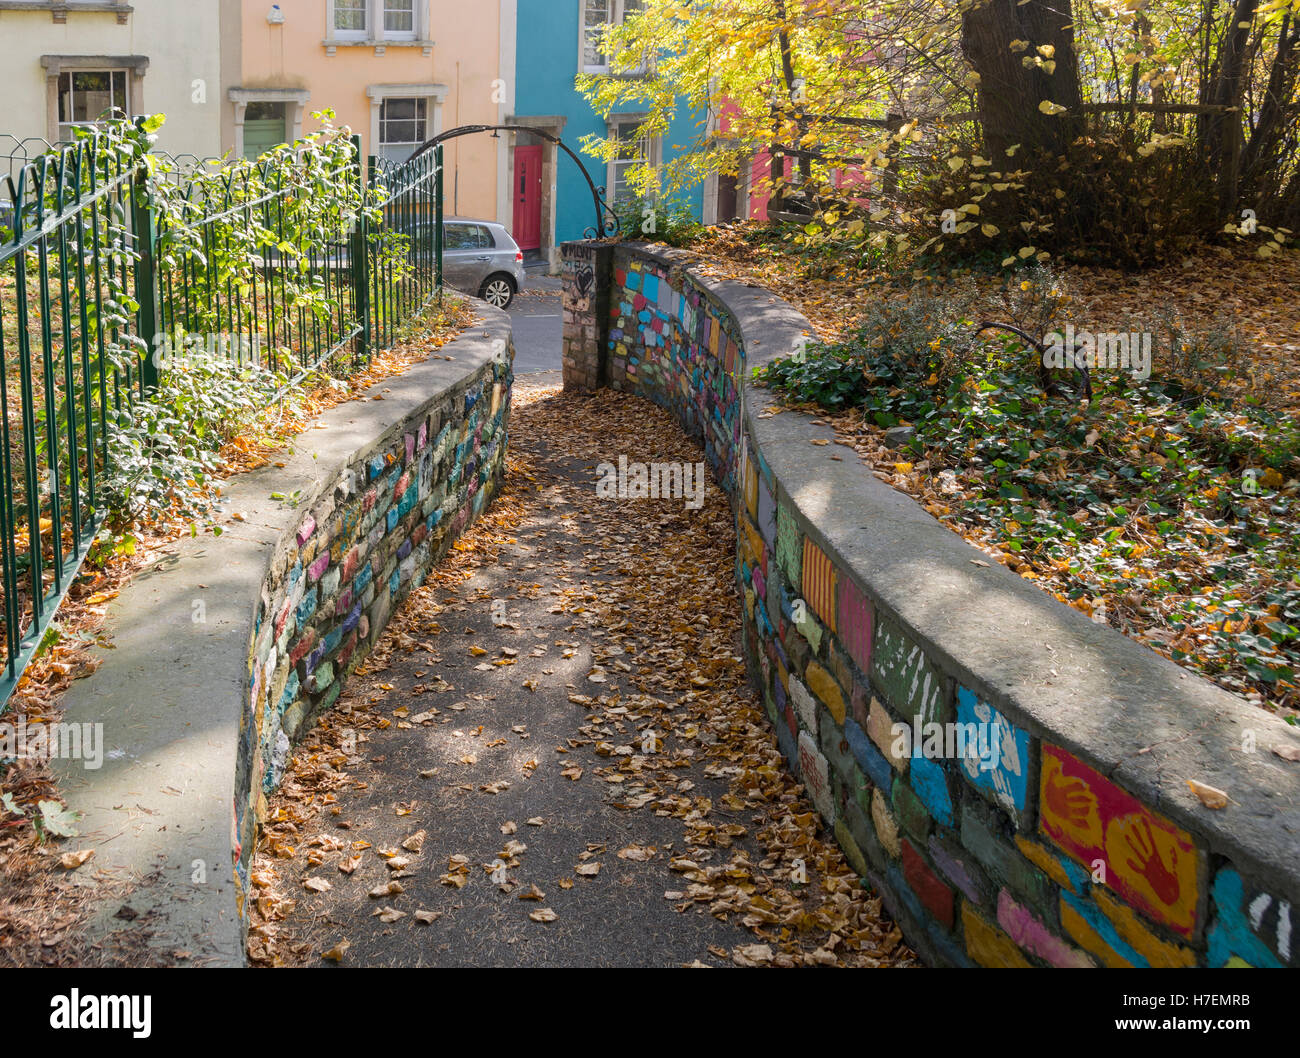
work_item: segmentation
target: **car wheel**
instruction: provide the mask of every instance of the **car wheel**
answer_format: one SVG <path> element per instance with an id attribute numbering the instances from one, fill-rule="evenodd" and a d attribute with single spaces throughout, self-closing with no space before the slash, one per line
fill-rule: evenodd
<path id="1" fill-rule="evenodd" d="M 516 284 L 511 277 L 501 274 L 496 274 L 485 280 L 480 290 L 479 296 L 493 306 L 500 309 L 507 309 L 513 300 L 516 290 Z"/>

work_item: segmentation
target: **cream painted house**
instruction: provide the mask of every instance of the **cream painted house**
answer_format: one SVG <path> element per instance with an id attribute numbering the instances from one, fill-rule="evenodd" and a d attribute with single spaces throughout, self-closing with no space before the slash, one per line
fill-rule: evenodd
<path id="1" fill-rule="evenodd" d="M 223 147 L 237 154 L 253 156 L 275 143 L 288 142 L 317 126 L 311 115 L 327 108 L 335 111 L 335 120 L 361 135 L 364 153 L 404 161 L 424 141 L 442 131 L 469 124 L 503 124 L 513 108 L 514 0 L 263 0 L 243 0 L 239 41 L 239 77 L 225 88 L 230 134 Z M 447 214 L 511 222 L 508 137 L 478 134 L 448 141 L 445 148 Z"/>
<path id="2" fill-rule="evenodd" d="M 222 153 L 223 87 L 236 72 L 221 65 L 229 50 L 222 45 L 237 30 L 238 0 L 0 0 L 0 36 L 6 57 L 0 72 L 0 92 L 6 103 L 0 121 L 0 156 L 14 153 L 20 140 L 56 142 L 67 138 L 71 124 L 93 122 L 111 107 L 133 114 L 164 112 L 168 119 L 159 134 L 159 149 L 204 157 Z"/>

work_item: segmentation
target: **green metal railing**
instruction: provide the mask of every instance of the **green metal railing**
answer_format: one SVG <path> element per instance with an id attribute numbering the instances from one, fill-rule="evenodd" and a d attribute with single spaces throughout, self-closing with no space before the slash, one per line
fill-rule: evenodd
<path id="1" fill-rule="evenodd" d="M 160 187 L 144 157 L 113 148 L 97 135 L 31 160 L 15 159 L 0 188 L 0 587 L 0 711 L 41 642 L 105 516 L 98 484 L 108 465 L 108 440 L 117 412 L 149 397 L 180 337 L 211 336 L 202 353 L 280 370 L 292 383 L 324 365 L 344 372 L 364 366 L 373 350 L 392 345 L 402 324 L 422 311 L 442 287 L 442 152 L 397 166 L 372 159 L 366 173 L 356 136 L 348 162 L 327 179 L 353 181 L 365 209 L 329 217 L 306 229 L 294 203 L 305 191 L 291 180 L 292 149 L 283 148 L 258 162 L 256 194 L 251 170 L 236 167 L 215 191 L 210 180 L 198 191 L 170 174 L 172 192 Z M 162 192 L 183 197 L 181 209 L 157 209 Z"/>
<path id="2" fill-rule="evenodd" d="M 391 346 L 399 323 L 418 315 L 442 286 L 443 221 L 442 152 L 440 147 L 436 152 L 423 155 L 398 166 L 371 155 L 369 161 L 370 187 L 381 196 L 382 227 L 401 236 L 400 245 L 384 253 L 373 240 L 367 240 L 370 247 L 367 289 L 365 348 Z"/>
<path id="3" fill-rule="evenodd" d="M 138 397 L 138 375 L 131 366 L 142 350 L 134 336 L 137 274 L 131 266 L 140 240 L 135 226 L 136 160 L 90 140 L 37 158 L 6 178 L 0 224 L 0 414 L 0 560 L 2 569 L 4 670 L 0 677 L 0 704 L 7 698 L 38 645 L 88 550 L 103 516 L 97 501 L 97 482 L 106 465 L 108 420 L 113 411 Z"/>

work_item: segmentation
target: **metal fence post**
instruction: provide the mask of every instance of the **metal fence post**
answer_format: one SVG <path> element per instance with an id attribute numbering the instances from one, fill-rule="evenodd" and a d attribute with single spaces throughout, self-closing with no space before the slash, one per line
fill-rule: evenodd
<path id="1" fill-rule="evenodd" d="M 368 204 L 371 175 L 374 171 L 374 158 L 370 158 L 368 167 L 364 158 L 359 134 L 354 134 L 352 138 L 356 168 L 356 177 L 362 198 L 362 209 L 350 239 L 350 254 L 354 305 L 360 326 L 356 351 L 357 359 L 363 362 L 369 359 L 371 346 L 371 317 L 369 293 L 370 279 L 370 267 L 365 210 Z"/>
<path id="2" fill-rule="evenodd" d="M 441 300 L 443 286 L 444 240 L 444 191 L 443 146 L 440 142 L 435 148 L 435 163 L 436 167 L 435 186 L 436 203 L 435 246 L 435 270 L 436 286 Z"/>
<path id="3" fill-rule="evenodd" d="M 143 396 L 155 390 L 158 384 L 157 346 L 159 310 L 161 294 L 155 256 L 156 244 L 156 220 L 150 196 L 147 167 L 141 162 L 133 179 L 132 196 L 132 225 L 136 243 L 135 278 L 136 298 L 138 302 L 138 336 L 145 344 L 146 350 L 140 369 L 140 391 Z"/>

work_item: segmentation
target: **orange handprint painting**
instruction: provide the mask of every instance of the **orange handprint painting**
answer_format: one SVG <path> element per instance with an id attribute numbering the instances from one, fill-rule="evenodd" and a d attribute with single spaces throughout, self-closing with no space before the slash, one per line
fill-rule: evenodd
<path id="1" fill-rule="evenodd" d="M 1107 860 L 1111 870 L 1133 890 L 1145 897 L 1149 906 L 1163 908 L 1171 925 L 1189 934 L 1194 923 L 1195 902 L 1184 899 L 1185 893 L 1194 893 L 1196 885 L 1196 864 L 1195 851 L 1186 835 L 1169 825 L 1152 824 L 1152 815 L 1144 810 L 1110 820 L 1106 833 Z"/>
<path id="2" fill-rule="evenodd" d="M 1198 853 L 1189 835 L 1062 749 L 1044 743 L 1040 783 L 1040 829 L 1073 856 L 1091 868 L 1098 859 L 1105 863 L 1104 883 L 1152 917 L 1189 936 L 1194 927 L 1197 904 Z"/>
<path id="3" fill-rule="evenodd" d="M 1048 820 L 1065 835 L 1082 847 L 1097 848 L 1102 842 L 1103 832 L 1097 799 L 1087 782 L 1077 775 L 1067 774 L 1062 760 L 1045 752 L 1042 767 L 1042 814 L 1045 826 Z"/>

